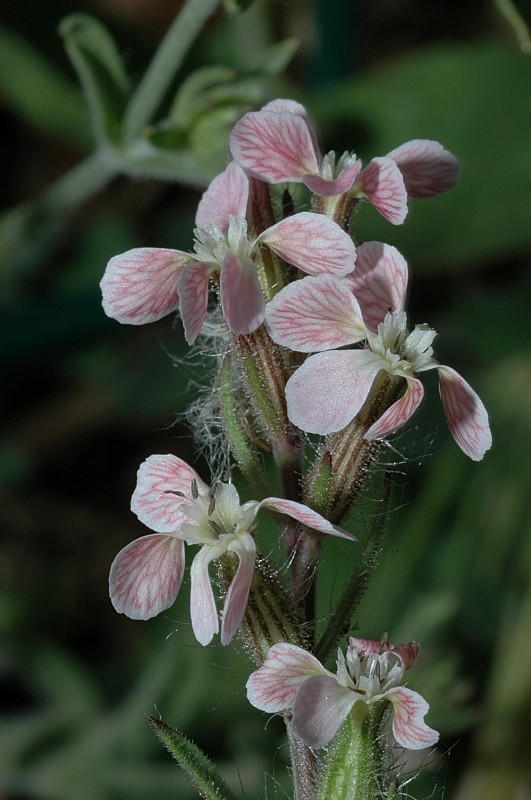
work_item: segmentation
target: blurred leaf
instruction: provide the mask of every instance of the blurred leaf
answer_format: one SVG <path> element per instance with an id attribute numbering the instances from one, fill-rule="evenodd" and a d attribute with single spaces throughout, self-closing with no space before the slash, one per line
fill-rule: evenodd
<path id="1" fill-rule="evenodd" d="M 65 47 L 85 91 L 97 137 L 101 140 L 119 141 L 121 132 L 121 118 L 129 95 L 130 83 L 113 39 L 103 25 L 95 19 L 85 14 L 77 13 L 64 18 L 59 29 L 64 39 Z"/>
<path id="2" fill-rule="evenodd" d="M 27 122 L 68 142 L 87 150 L 92 144 L 92 137 L 88 125 L 88 116 L 82 95 L 78 88 L 65 78 L 36 50 L 16 34 L 0 26 L 0 94 L 3 102 Z"/>
<path id="3" fill-rule="evenodd" d="M 338 149 L 363 150 L 364 157 L 381 156 L 403 142 L 416 138 L 438 139 L 459 158 L 462 168 L 457 187 L 443 195 L 428 201 L 412 200 L 410 215 L 403 226 L 391 229 L 372 207 L 363 207 L 357 219 L 357 232 L 361 240 L 392 241 L 412 262 L 413 270 L 472 269 L 483 261 L 492 261 L 531 247 L 531 149 L 528 142 L 531 125 L 531 62 L 513 48 L 487 42 L 463 46 L 441 45 L 414 53 L 354 80 L 342 83 L 310 98 L 309 108 L 316 116 L 323 130 L 323 142 Z"/>

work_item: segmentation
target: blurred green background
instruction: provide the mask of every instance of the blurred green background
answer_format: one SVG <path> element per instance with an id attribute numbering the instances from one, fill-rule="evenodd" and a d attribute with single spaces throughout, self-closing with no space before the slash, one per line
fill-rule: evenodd
<path id="1" fill-rule="evenodd" d="M 225 164 L 227 133 L 240 113 L 279 95 L 304 101 L 317 122 L 324 149 L 355 150 L 366 160 L 413 138 L 438 138 L 463 164 L 457 189 L 427 202 L 413 201 L 405 226 L 393 229 L 367 206 L 358 214 L 358 240 L 377 239 L 399 246 L 413 271 L 410 304 L 412 322 L 427 322 L 439 331 L 438 359 L 461 371 L 483 397 L 491 416 L 495 447 L 480 464 L 471 464 L 448 437 L 434 382 L 427 378 L 429 398 L 411 431 L 394 438 L 381 459 L 393 465 L 396 487 L 390 533 L 381 566 L 355 623 L 359 635 L 376 638 L 386 629 L 392 641 L 420 640 L 424 652 L 409 681 L 431 704 L 428 722 L 442 732 L 438 752 L 398 758 L 396 768 L 409 796 L 477 800 L 525 800 L 531 796 L 529 721 L 531 717 L 531 321 L 531 56 L 522 51 L 514 31 L 491 0 L 385 0 L 260 1 L 236 19 L 219 12 L 208 21 L 146 133 L 159 161 L 137 162 L 108 182 L 82 168 L 94 144 L 86 103 L 57 31 L 63 16 L 80 11 L 96 15 L 112 33 L 133 85 L 137 84 L 158 43 L 182 4 L 176 0 L 6 1 L 0 11 L 1 208 L 2 332 L 0 339 L 2 438 L 0 446 L 1 536 L 0 581 L 0 797 L 9 800 L 123 800 L 149 797 L 189 799 L 195 796 L 150 731 L 145 716 L 156 713 L 191 736 L 212 756 L 234 788 L 247 798 L 283 798 L 289 786 L 281 724 L 248 707 L 243 689 L 250 667 L 242 646 L 199 648 L 189 630 L 187 586 L 170 612 L 146 624 L 115 615 L 107 596 L 107 570 L 117 550 L 145 531 L 128 510 L 138 464 L 151 453 L 177 452 L 209 477 L 183 422 L 175 422 L 208 374 L 205 364 L 187 361 L 179 322 L 169 318 L 145 328 L 124 328 L 104 317 L 97 286 L 109 257 L 140 244 L 188 249 L 200 187 Z M 320 601 L 322 620 L 343 576 L 347 546 L 327 543 Z M 376 499 L 368 494 L 352 521 L 352 531 L 369 526 Z M 299 41 L 294 57 L 267 49 L 291 36 Z M 518 0 L 521 18 L 531 20 L 531 1 Z M 195 69 L 224 66 L 197 79 Z"/>

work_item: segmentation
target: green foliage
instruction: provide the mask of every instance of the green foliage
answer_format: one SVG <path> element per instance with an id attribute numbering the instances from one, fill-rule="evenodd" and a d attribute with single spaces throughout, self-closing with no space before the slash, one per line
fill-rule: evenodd
<path id="1" fill-rule="evenodd" d="M 88 103 L 96 136 L 101 142 L 119 142 L 121 131 L 121 118 L 125 109 L 130 89 L 130 83 L 115 43 L 105 27 L 89 15 L 77 13 L 67 17 L 62 21 L 59 30 L 63 37 L 66 50 L 76 70 Z"/>
<path id="2" fill-rule="evenodd" d="M 21 37 L 3 27 L 0 27 L 0 90 L 2 101 L 22 119 L 34 126 L 78 147 L 83 150 L 89 148 L 93 141 L 88 128 L 88 116 L 81 92 L 68 80 L 40 53 Z"/>
<path id="3" fill-rule="evenodd" d="M 149 720 L 150 724 L 166 747 L 197 789 L 199 796 L 205 800 L 236 800 L 236 796 L 226 784 L 213 764 L 198 747 L 183 734 L 167 725 L 163 722 L 150 716 Z"/>

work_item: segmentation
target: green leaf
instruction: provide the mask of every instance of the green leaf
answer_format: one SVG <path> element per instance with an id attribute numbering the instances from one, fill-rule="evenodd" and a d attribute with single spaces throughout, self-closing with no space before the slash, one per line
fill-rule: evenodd
<path id="1" fill-rule="evenodd" d="M 227 785 L 211 761 L 196 745 L 180 732 L 153 717 L 149 717 L 149 721 L 159 738 L 164 744 L 177 762 L 183 769 L 203 800 L 237 800 L 237 797 Z"/>
<path id="2" fill-rule="evenodd" d="M 113 39 L 103 25 L 89 15 L 77 13 L 67 17 L 62 21 L 59 30 L 64 39 L 65 47 L 85 91 L 97 137 L 101 140 L 118 141 L 121 133 L 121 120 L 129 94 L 130 87 L 129 80 Z"/>
<path id="3" fill-rule="evenodd" d="M 88 117 L 81 93 L 72 83 L 64 78 L 48 61 L 23 39 L 7 29 L 0 27 L 0 93 L 3 102 L 25 121 L 62 139 L 87 149 L 92 145 L 92 137 L 88 128 Z"/>

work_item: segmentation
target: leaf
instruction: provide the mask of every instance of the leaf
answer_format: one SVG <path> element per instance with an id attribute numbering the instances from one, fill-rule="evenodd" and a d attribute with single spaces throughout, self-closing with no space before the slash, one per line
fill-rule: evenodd
<path id="1" fill-rule="evenodd" d="M 237 800 L 237 797 L 226 784 L 211 761 L 196 745 L 180 732 L 153 717 L 149 717 L 150 724 L 174 758 L 186 773 L 188 777 L 198 791 L 200 797 L 206 800 Z"/>
<path id="2" fill-rule="evenodd" d="M 87 127 L 88 117 L 81 93 L 77 87 L 67 80 L 37 51 L 19 36 L 0 26 L 0 92 L 3 103 L 12 108 L 14 112 L 27 122 L 64 140 L 87 149 L 92 145 L 92 137 Z"/>
<path id="3" fill-rule="evenodd" d="M 85 91 L 97 137 L 101 140 L 119 141 L 121 132 L 121 119 L 129 94 L 130 87 L 129 80 L 113 39 L 103 25 L 89 15 L 78 13 L 65 17 L 58 30 L 64 39 L 65 47 Z"/>

